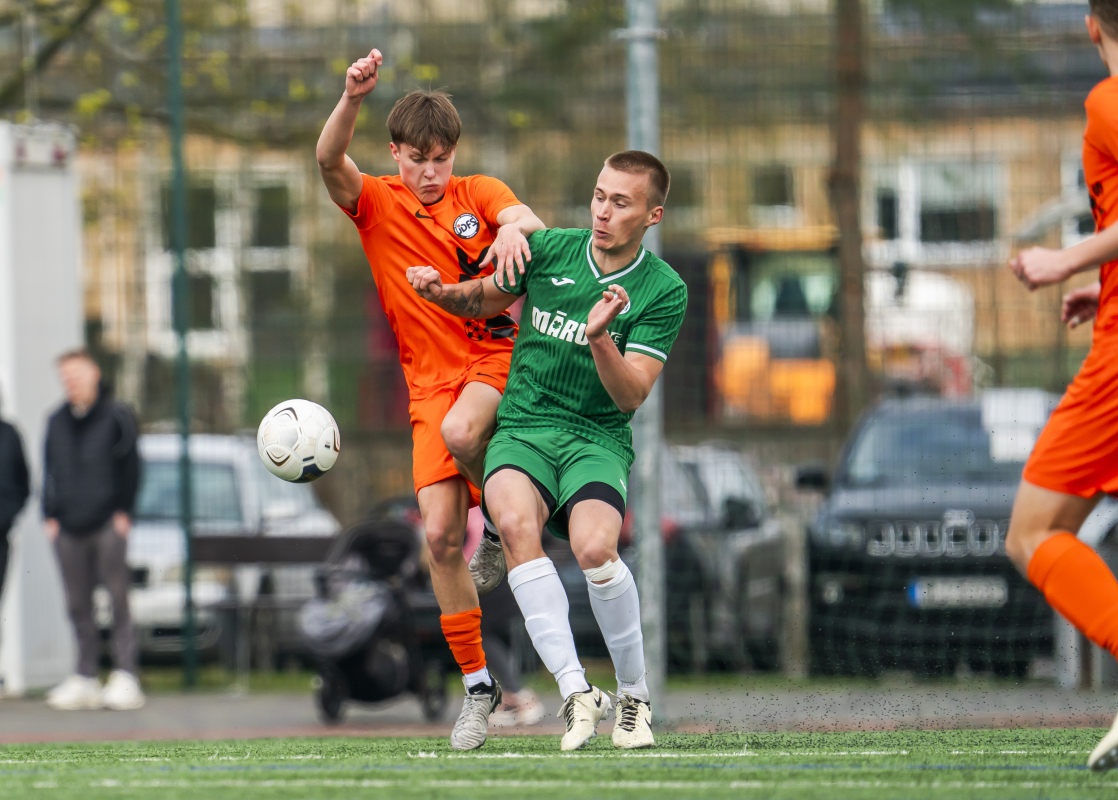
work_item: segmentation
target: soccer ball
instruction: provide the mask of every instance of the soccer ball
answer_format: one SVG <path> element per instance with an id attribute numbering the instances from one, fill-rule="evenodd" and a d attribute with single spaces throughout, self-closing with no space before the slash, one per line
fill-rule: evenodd
<path id="1" fill-rule="evenodd" d="M 257 440 L 259 455 L 267 469 L 274 475 L 289 482 L 302 483 L 313 481 L 325 474 L 336 462 L 340 449 L 340 434 L 336 422 L 328 411 L 316 403 L 299 399 L 293 399 L 276 405 L 263 419 L 258 429 Z"/>

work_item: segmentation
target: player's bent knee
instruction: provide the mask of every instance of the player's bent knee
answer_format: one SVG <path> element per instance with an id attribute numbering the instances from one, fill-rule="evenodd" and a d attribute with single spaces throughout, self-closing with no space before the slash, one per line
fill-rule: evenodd
<path id="1" fill-rule="evenodd" d="M 448 415 L 444 420 L 440 428 L 440 432 L 448 451 L 454 457 L 462 461 L 471 461 L 479 456 L 483 447 L 482 435 L 479 427 L 471 424 L 469 420 L 455 417 Z"/>
<path id="2" fill-rule="evenodd" d="M 582 570 L 592 570 L 600 567 L 610 562 L 619 561 L 616 545 L 601 540 L 582 543 L 576 547 L 572 541 L 572 547 L 577 562 Z"/>
<path id="3" fill-rule="evenodd" d="M 463 536 L 461 531 L 457 530 L 457 526 L 442 524 L 437 519 L 425 523 L 425 536 L 431 555 L 432 560 L 438 563 L 442 563 L 455 554 L 462 558 Z"/>

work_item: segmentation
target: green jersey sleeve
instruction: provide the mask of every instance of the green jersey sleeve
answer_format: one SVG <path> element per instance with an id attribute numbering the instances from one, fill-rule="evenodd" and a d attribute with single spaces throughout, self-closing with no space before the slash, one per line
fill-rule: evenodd
<path id="1" fill-rule="evenodd" d="M 518 296 L 526 294 L 528 281 L 533 272 L 533 267 L 540 265 L 554 248 L 550 228 L 545 230 L 533 232 L 528 238 L 529 247 L 532 258 L 525 261 L 525 274 L 519 277 L 515 286 L 509 286 L 507 277 L 501 282 L 497 282 L 497 274 L 495 271 L 492 279 L 494 284 L 501 292 Z"/>
<path id="2" fill-rule="evenodd" d="M 685 284 L 679 283 L 669 288 L 658 301 L 641 316 L 630 331 L 625 347 L 626 352 L 631 351 L 652 357 L 665 362 L 681 327 L 687 304 L 687 289 Z"/>

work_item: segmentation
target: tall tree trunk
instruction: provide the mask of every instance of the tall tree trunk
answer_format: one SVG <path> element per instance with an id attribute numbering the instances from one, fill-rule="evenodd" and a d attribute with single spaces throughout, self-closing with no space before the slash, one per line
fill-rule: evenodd
<path id="1" fill-rule="evenodd" d="M 864 111 L 865 57 L 864 20 L 861 0 L 835 0 L 837 105 L 833 124 L 834 160 L 830 181 L 830 197 L 838 230 L 840 348 L 835 418 L 844 426 L 852 424 L 871 398 L 872 390 L 865 345 L 864 266 L 862 254 L 862 235 L 860 218 L 861 126 Z"/>

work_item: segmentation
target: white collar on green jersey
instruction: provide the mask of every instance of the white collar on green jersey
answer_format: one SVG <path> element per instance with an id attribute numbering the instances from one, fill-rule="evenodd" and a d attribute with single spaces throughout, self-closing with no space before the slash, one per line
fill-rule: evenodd
<path id="1" fill-rule="evenodd" d="M 609 282 L 621 277 L 635 269 L 642 261 L 647 251 L 642 246 L 639 253 L 632 263 L 626 268 L 620 271 L 610 273 L 604 276 L 601 275 L 593 259 L 591 251 L 592 239 L 592 233 L 587 242 L 586 254 L 589 265 L 596 279 L 601 283 Z"/>

